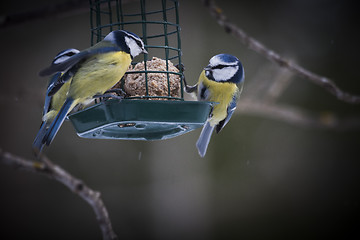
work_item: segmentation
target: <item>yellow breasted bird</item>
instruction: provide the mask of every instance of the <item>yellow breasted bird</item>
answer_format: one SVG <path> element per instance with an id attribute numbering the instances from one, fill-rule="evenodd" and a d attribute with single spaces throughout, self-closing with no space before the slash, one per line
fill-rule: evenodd
<path id="1" fill-rule="evenodd" d="M 206 153 L 209 142 L 214 129 L 216 129 L 217 134 L 227 124 L 236 108 L 236 102 L 241 93 L 244 80 L 244 70 L 240 61 L 234 56 L 227 54 L 218 54 L 211 58 L 208 65 L 201 73 L 197 84 L 193 86 L 188 86 L 185 81 L 185 91 L 189 93 L 193 92 L 197 92 L 197 99 L 200 101 L 208 101 L 217 103 L 213 107 L 209 117 L 205 124 L 197 141 L 196 145 L 200 156 L 204 157 Z"/>
<path id="2" fill-rule="evenodd" d="M 58 81 L 53 87 L 49 94 L 50 95 L 57 91 L 64 83 L 71 79 L 70 85 L 65 102 L 49 128 L 41 142 L 49 146 L 62 124 L 66 116 L 76 105 L 86 103 L 91 100 L 94 96 L 103 94 L 117 83 L 124 75 L 131 63 L 132 59 L 141 53 L 147 53 L 144 47 L 142 40 L 135 34 L 124 30 L 117 30 L 108 34 L 102 41 L 91 47 L 82 51 L 63 62 L 55 66 L 51 66 L 40 72 L 40 76 L 50 75 L 56 72 L 67 70 L 62 77 L 62 81 Z"/>

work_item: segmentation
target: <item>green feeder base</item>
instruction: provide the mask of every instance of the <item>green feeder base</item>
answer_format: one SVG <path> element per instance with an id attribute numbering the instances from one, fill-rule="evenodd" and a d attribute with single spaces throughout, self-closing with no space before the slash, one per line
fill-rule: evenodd
<path id="1" fill-rule="evenodd" d="M 211 110 L 212 103 L 208 102 L 190 101 L 175 101 L 153 100 L 125 100 L 110 99 L 68 116 L 74 126 L 79 136 L 85 138 L 108 139 L 143 140 L 163 140 L 178 136 L 186 133 L 202 126 L 207 119 Z"/>

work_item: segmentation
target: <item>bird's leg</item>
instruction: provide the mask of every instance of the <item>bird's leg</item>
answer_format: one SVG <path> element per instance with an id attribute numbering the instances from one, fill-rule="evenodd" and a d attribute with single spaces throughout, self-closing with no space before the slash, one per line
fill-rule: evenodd
<path id="1" fill-rule="evenodd" d="M 185 70 L 185 68 L 183 64 L 182 63 L 180 64 L 176 64 L 175 66 L 180 72 L 184 72 Z"/>
<path id="2" fill-rule="evenodd" d="M 115 95 L 111 93 L 105 93 L 103 94 L 97 94 L 92 97 L 95 98 L 100 98 L 101 101 L 108 98 L 117 99 L 121 100 L 125 98 L 122 96 Z"/>
<path id="3" fill-rule="evenodd" d="M 125 91 L 119 88 L 116 88 L 108 90 L 103 94 L 98 94 L 93 96 L 93 98 L 99 98 L 101 102 L 104 98 L 110 98 L 122 100 L 128 94 Z"/>
<path id="4" fill-rule="evenodd" d="M 196 84 L 192 86 L 189 86 L 186 81 L 185 78 L 185 76 L 183 76 L 182 79 L 184 83 L 184 90 L 188 93 L 192 93 L 196 91 L 197 91 L 197 89 L 198 85 Z"/>
<path id="5" fill-rule="evenodd" d="M 107 90 L 105 93 L 105 94 L 110 93 L 115 93 L 119 96 L 125 97 L 127 94 L 123 89 L 119 88 L 112 88 L 114 89 Z"/>
<path id="6" fill-rule="evenodd" d="M 197 84 L 193 86 L 189 86 L 186 81 L 185 76 L 183 73 L 182 78 L 182 79 L 184 83 L 184 89 L 187 93 L 191 93 L 196 91 L 197 89 Z M 184 72 L 185 70 L 185 68 L 183 64 L 178 64 L 174 66 L 181 72 Z"/>

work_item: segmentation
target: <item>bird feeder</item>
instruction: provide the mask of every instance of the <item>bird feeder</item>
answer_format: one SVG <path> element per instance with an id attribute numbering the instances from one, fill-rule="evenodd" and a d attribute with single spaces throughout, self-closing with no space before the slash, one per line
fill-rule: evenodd
<path id="1" fill-rule="evenodd" d="M 126 30 L 134 33 L 141 37 L 148 52 L 135 58 L 125 75 L 114 88 L 119 89 L 123 92 L 123 99 L 109 97 L 104 99 L 92 106 L 72 114 L 69 117 L 79 136 L 86 138 L 109 139 L 147 140 L 155 140 L 166 139 L 186 133 L 202 126 L 209 115 L 212 106 L 210 102 L 188 101 L 184 100 L 182 76 L 184 76 L 181 58 L 181 51 L 180 30 L 178 10 L 179 2 L 175 0 L 154 0 L 150 1 L 142 0 L 133 2 L 117 0 L 90 0 L 91 45 L 100 41 L 110 32 L 116 30 Z"/>

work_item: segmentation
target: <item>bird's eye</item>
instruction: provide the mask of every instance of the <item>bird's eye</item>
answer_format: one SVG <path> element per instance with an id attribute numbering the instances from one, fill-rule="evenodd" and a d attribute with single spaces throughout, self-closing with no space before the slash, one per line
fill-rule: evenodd
<path id="1" fill-rule="evenodd" d="M 137 39 L 134 39 L 139 47 L 143 48 L 143 45 L 141 41 Z"/>

